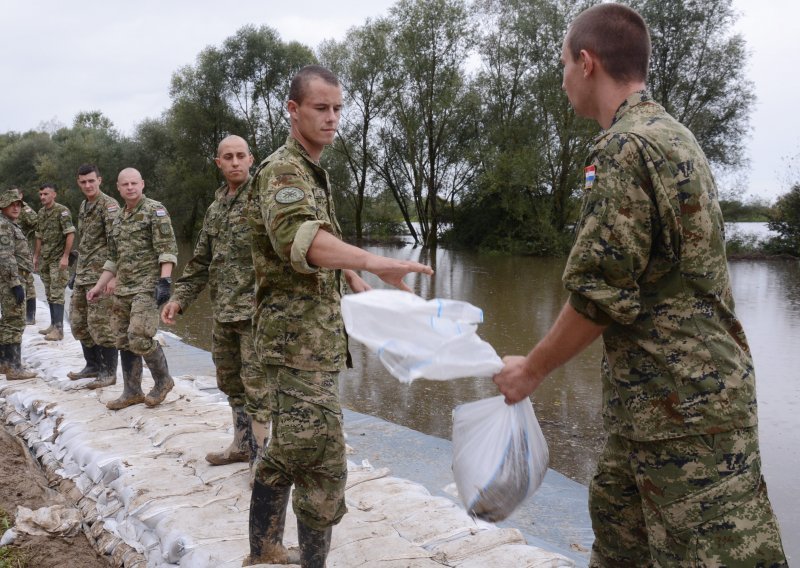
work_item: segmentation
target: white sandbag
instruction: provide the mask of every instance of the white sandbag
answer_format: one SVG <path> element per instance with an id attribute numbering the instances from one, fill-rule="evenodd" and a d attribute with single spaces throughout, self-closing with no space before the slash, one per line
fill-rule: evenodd
<path id="1" fill-rule="evenodd" d="M 425 300 L 413 294 L 397 290 L 373 290 L 363 293 L 346 295 L 341 302 L 344 322 L 348 334 L 372 350 L 391 374 L 402 382 L 410 382 L 417 378 L 444 380 L 466 377 L 488 377 L 500 371 L 503 363 L 491 345 L 480 339 L 476 333 L 477 325 L 483 321 L 483 311 L 467 302 L 443 299 Z"/>
<path id="2" fill-rule="evenodd" d="M 549 456 L 548 448 L 533 410 L 531 401 L 527 398 L 513 405 L 506 405 L 503 395 L 457 406 L 453 413 L 453 458 L 452 469 L 460 497 L 468 513 L 478 518 L 493 522 L 505 519 L 527 498 L 533 494 L 541 484 L 547 471 Z"/>

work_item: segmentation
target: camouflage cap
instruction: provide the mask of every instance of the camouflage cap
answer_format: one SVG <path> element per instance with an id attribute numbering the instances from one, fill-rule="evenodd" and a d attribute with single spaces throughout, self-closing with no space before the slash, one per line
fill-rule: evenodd
<path id="1" fill-rule="evenodd" d="M 0 192 L 0 208 L 4 208 L 17 201 L 22 201 L 23 199 L 20 189 L 13 188 L 15 189 L 8 189 Z"/>

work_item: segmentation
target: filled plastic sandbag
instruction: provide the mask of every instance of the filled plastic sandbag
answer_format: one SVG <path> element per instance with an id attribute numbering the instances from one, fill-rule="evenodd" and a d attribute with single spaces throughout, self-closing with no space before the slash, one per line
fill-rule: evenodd
<path id="1" fill-rule="evenodd" d="M 403 382 L 410 382 L 417 378 L 444 380 L 466 377 L 490 377 L 503 367 L 501 360 L 492 347 L 476 335 L 477 325 L 483 321 L 483 311 L 467 302 L 443 299 L 425 300 L 411 293 L 395 290 L 372 290 L 367 292 L 347 295 L 342 300 L 342 311 L 346 330 L 351 337 L 361 342 L 378 355 L 381 362 L 393 376 Z"/>
<path id="2" fill-rule="evenodd" d="M 460 497 L 468 513 L 483 520 L 495 522 L 505 519 L 527 498 L 539 488 L 547 471 L 549 456 L 548 448 L 535 415 L 531 401 L 527 398 L 513 405 L 506 405 L 503 395 L 457 406 L 453 413 L 453 456 L 452 469 Z"/>

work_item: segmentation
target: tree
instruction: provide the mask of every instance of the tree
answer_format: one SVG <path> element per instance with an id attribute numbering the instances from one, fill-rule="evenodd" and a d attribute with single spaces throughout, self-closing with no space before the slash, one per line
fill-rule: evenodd
<path id="1" fill-rule="evenodd" d="M 773 209 L 773 217 L 768 223 L 769 229 L 778 233 L 777 242 L 771 242 L 769 248 L 776 252 L 788 253 L 794 256 L 800 256 L 800 183 L 793 186 L 789 192 L 781 196 L 777 201 Z"/>
<path id="2" fill-rule="evenodd" d="M 732 33 L 737 17 L 733 10 L 732 0 L 630 0 L 630 5 L 641 13 L 650 29 L 653 48 L 648 83 L 654 97 L 668 112 L 692 131 L 711 162 L 723 165 L 741 165 L 743 161 L 743 143 L 749 129 L 749 116 L 755 102 L 754 85 L 743 78 L 741 71 L 748 61 L 745 39 L 739 34 Z"/>

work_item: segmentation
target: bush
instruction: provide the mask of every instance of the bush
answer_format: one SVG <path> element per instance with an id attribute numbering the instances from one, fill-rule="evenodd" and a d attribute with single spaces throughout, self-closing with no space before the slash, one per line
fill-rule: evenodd
<path id="1" fill-rule="evenodd" d="M 776 254 L 789 254 L 795 256 L 800 256 L 800 184 L 795 184 L 789 192 L 778 199 L 773 209 L 772 217 L 768 223 L 770 230 L 778 233 L 778 237 L 771 239 L 768 243 L 770 249 Z"/>

